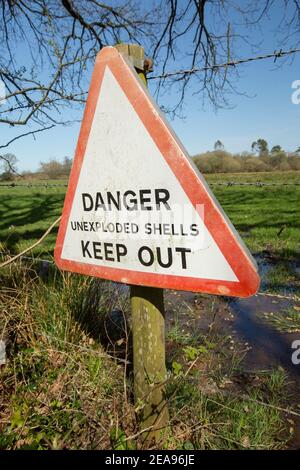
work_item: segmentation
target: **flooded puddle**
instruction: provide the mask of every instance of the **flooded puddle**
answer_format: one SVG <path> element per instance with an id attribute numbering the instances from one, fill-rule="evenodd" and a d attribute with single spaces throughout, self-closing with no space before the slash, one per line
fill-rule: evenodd
<path id="1" fill-rule="evenodd" d="M 293 350 L 291 347 L 293 341 L 300 338 L 300 333 L 282 333 L 265 323 L 257 314 L 264 313 L 273 313 L 280 312 L 290 307 L 290 302 L 284 299 L 279 301 L 271 297 L 256 296 L 249 299 L 237 299 L 229 301 L 229 306 L 234 315 L 234 320 L 232 324 L 233 329 L 240 338 L 248 342 L 251 347 L 244 361 L 250 369 L 263 368 L 267 369 L 271 367 L 280 365 L 294 376 L 300 377 L 300 367 L 293 365 L 291 358 Z"/>
<path id="2" fill-rule="evenodd" d="M 244 299 L 229 299 L 228 304 L 234 316 L 233 327 L 239 337 L 246 340 L 253 348 L 248 352 L 245 362 L 251 368 L 267 368 L 280 365 L 294 377 L 300 378 L 300 365 L 298 366 L 293 364 L 291 358 L 293 351 L 291 347 L 293 341 L 300 338 L 300 332 L 296 333 L 284 333 L 279 331 L 264 321 L 262 317 L 264 313 L 273 315 L 274 314 L 286 311 L 293 306 L 294 302 L 289 299 L 280 298 L 269 296 L 257 295 L 250 298 Z M 257 260 L 259 271 L 261 278 L 261 290 L 268 289 L 270 282 L 269 277 L 273 270 L 278 267 L 278 263 L 273 258 L 258 256 Z M 285 280 L 285 287 L 283 295 L 292 294 L 297 292 L 297 281 L 290 283 Z M 292 272 L 299 276 L 299 263 L 293 261 L 288 265 Z"/>

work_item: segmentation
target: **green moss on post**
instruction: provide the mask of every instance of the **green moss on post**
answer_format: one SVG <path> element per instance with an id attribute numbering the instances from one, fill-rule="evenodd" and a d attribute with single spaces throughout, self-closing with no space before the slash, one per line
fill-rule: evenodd
<path id="1" fill-rule="evenodd" d="M 167 404 L 165 397 L 165 382 L 167 377 L 165 361 L 165 324 L 163 294 L 163 290 L 154 288 L 138 286 L 131 286 L 131 301 L 133 344 L 134 380 L 134 386 L 135 402 L 139 410 L 141 429 L 151 429 L 145 432 L 145 439 L 158 441 L 165 432 L 167 428 L 169 418 Z"/>

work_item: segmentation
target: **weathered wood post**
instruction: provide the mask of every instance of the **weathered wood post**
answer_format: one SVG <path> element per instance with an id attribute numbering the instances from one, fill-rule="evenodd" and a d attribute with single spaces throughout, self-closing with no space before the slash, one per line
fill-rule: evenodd
<path id="1" fill-rule="evenodd" d="M 145 440 L 157 442 L 167 429 L 169 419 L 167 403 L 165 397 L 165 383 L 167 376 L 165 360 L 165 317 L 163 295 L 163 289 L 132 285 L 130 289 L 132 322 L 133 344 L 134 384 L 135 403 L 140 412 L 140 420 L 141 430 L 145 429 Z M 134 44 L 119 44 L 115 46 L 119 52 L 129 58 L 143 82 L 147 85 L 146 70 L 150 64 L 146 62 L 145 68 L 144 48 Z"/>

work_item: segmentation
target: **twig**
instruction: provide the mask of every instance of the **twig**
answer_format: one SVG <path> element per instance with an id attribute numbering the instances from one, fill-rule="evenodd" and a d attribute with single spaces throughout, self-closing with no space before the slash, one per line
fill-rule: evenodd
<path id="1" fill-rule="evenodd" d="M 242 395 L 243 400 L 244 399 L 264 406 L 269 407 L 276 410 L 292 415 L 299 417 L 300 417 L 300 413 L 294 412 L 296 411 L 291 410 L 267 403 L 257 400 L 246 395 Z M 241 398 L 241 396 L 235 395 L 240 398 Z"/>
<path id="2" fill-rule="evenodd" d="M 21 138 L 29 135 L 33 135 L 33 136 L 37 133 L 53 128 L 55 126 L 53 123 L 52 125 L 45 127 L 32 131 L 27 132 L 19 135 L 15 137 L 5 144 L 4 145 L 0 145 L 0 149 L 3 148 L 7 147 L 12 143 L 17 140 Z M 2 156 L 1 158 L 3 158 Z"/>
<path id="3" fill-rule="evenodd" d="M 29 247 L 25 249 L 25 250 L 11 258 L 1 264 L 0 263 L 0 268 L 4 267 L 13 262 L 17 259 L 19 258 L 26 253 L 34 248 L 42 242 L 55 226 L 61 219 L 61 216 L 59 216 L 46 231 L 39 240 Z"/>
<path id="4" fill-rule="evenodd" d="M 265 292 L 259 292 L 254 295 L 256 296 L 260 295 L 261 296 L 274 297 L 276 298 L 289 300 L 300 301 L 300 297 L 299 297 L 296 295 L 285 295 L 273 293 Z"/>

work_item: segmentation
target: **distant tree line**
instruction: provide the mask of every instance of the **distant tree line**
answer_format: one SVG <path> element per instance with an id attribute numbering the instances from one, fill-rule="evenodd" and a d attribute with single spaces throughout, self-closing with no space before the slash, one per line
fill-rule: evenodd
<path id="1" fill-rule="evenodd" d="M 40 162 L 40 166 L 37 172 L 29 172 L 31 171 L 24 172 L 20 175 L 17 169 L 17 157 L 13 154 L 10 153 L 3 155 L 2 160 L 0 163 L 0 180 L 5 181 L 12 181 L 18 178 L 22 177 L 26 179 L 60 179 L 67 178 L 70 173 L 72 165 L 72 159 L 68 157 L 64 157 L 63 161 L 58 161 L 57 159 L 53 158 L 46 162 Z"/>
<path id="2" fill-rule="evenodd" d="M 293 152 L 287 152 L 279 145 L 275 145 L 269 150 L 267 141 L 263 139 L 259 139 L 251 144 L 251 152 L 246 151 L 238 154 L 233 154 L 225 150 L 223 143 L 219 139 L 215 142 L 213 151 L 208 151 L 193 157 L 195 163 L 201 172 L 206 173 L 223 173 L 246 172 L 287 171 L 300 170 L 300 146 Z M 5 181 L 11 181 L 18 177 L 41 179 L 59 179 L 68 178 L 72 165 L 72 159 L 66 156 L 62 161 L 52 158 L 46 162 L 40 162 L 40 166 L 37 172 L 24 172 L 19 176 L 17 169 L 18 158 L 13 153 L 6 153 L 2 158 L 0 165 L 0 180 Z"/>
<path id="3" fill-rule="evenodd" d="M 275 145 L 269 150 L 268 142 L 264 139 L 259 139 L 251 144 L 251 152 L 243 152 L 236 155 L 226 151 L 221 141 L 218 139 L 214 145 L 214 150 L 199 154 L 193 157 L 196 164 L 200 171 L 204 173 L 260 172 L 261 171 L 281 171 L 300 170 L 300 146 L 292 153 L 284 151 L 280 145 Z"/>

